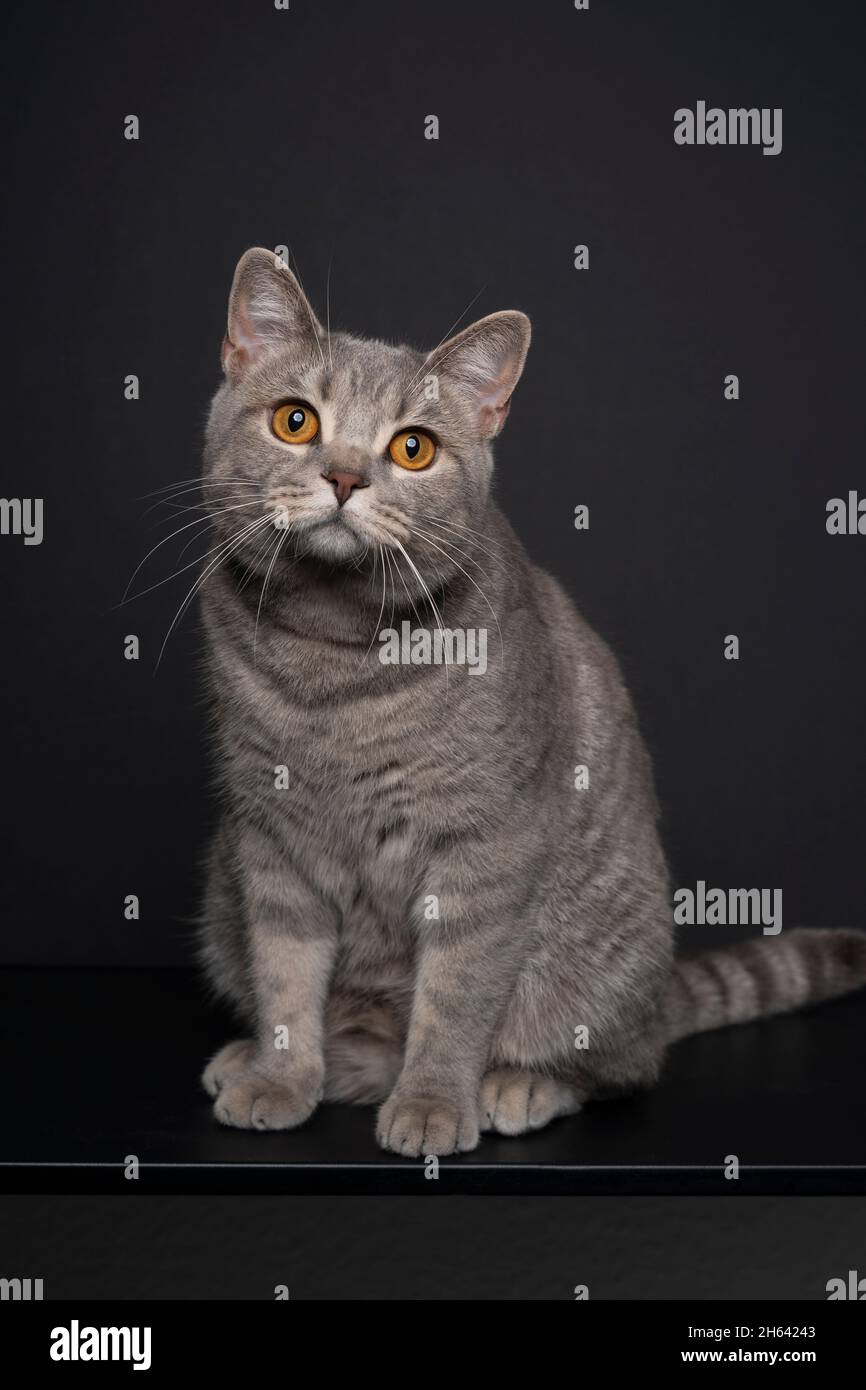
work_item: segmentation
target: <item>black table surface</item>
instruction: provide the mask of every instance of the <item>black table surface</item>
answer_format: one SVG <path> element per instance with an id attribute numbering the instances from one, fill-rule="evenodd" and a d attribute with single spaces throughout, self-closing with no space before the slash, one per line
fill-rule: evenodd
<path id="1" fill-rule="evenodd" d="M 216 1123 L 198 1078 L 205 1059 L 240 1031 L 230 1018 L 207 1002 L 193 974 L 182 970 L 51 969 L 5 969 L 0 973 L 3 1075 L 0 1190 L 7 1192 L 470 1193 L 866 1193 L 866 1126 L 862 1101 L 866 1058 L 866 991 L 814 1010 L 685 1040 L 671 1050 L 660 1082 L 651 1092 L 588 1104 L 583 1112 L 521 1139 L 485 1136 L 474 1153 L 441 1159 L 437 1178 L 423 1162 L 386 1154 L 375 1144 L 373 1109 L 325 1104 L 305 1126 L 293 1132 L 263 1133 L 227 1130 Z M 725 1165 L 731 1155 L 739 1160 L 739 1178 L 725 1178 Z M 138 1178 L 125 1177 L 131 1155 L 138 1159 Z"/>

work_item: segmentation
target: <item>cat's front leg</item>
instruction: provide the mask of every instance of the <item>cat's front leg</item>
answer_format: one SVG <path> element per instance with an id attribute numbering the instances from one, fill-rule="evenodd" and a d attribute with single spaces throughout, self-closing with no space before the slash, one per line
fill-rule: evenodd
<path id="1" fill-rule="evenodd" d="M 424 922 L 403 1067 L 393 1092 L 378 1112 L 377 1139 L 383 1148 L 410 1157 L 448 1154 L 473 1149 L 479 1141 L 479 1091 L 496 1023 L 515 983 L 519 966 L 519 934 L 512 921 L 512 907 L 504 900 L 486 902 L 482 915 L 470 903 L 476 896 L 468 883 L 460 894 L 441 895 L 448 914 L 439 921 Z"/>
<path id="2" fill-rule="evenodd" d="M 248 925 L 248 951 L 254 1000 L 255 1036 L 226 1045 L 207 1065 L 202 1082 L 214 1099 L 214 1115 L 222 1124 L 243 1128 L 284 1129 L 297 1127 L 311 1115 L 321 1099 L 324 1084 L 323 1023 L 328 986 L 336 948 L 337 913 L 294 872 L 277 850 L 256 835 L 256 843 L 243 846 L 245 908 Z"/>

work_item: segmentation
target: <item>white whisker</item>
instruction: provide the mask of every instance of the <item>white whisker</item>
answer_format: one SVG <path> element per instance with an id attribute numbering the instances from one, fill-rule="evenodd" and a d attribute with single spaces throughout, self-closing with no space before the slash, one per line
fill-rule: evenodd
<path id="1" fill-rule="evenodd" d="M 256 665 L 257 639 L 257 634 L 262 607 L 271 573 L 280 551 L 288 536 L 289 531 L 287 527 L 278 538 L 276 546 L 265 576 L 261 591 L 257 608 L 254 630 L 253 651 L 253 664 Z"/>
<path id="2" fill-rule="evenodd" d="M 487 286 L 483 285 L 470 301 L 463 311 L 449 328 L 432 351 L 427 353 L 420 369 L 410 381 L 406 389 L 407 393 L 411 390 L 416 380 L 420 375 L 428 361 L 450 337 L 456 327 L 474 305 Z"/>
<path id="3" fill-rule="evenodd" d="M 315 341 L 321 357 L 323 369 L 327 369 L 326 364 L 319 337 L 318 330 L 318 326 L 314 317 L 304 290 L 296 258 L 292 256 L 291 248 L 289 248 L 290 259 L 295 259 L 295 267 L 294 274 L 300 288 L 304 305 L 308 314 Z"/>
<path id="4" fill-rule="evenodd" d="M 472 577 L 447 551 L 437 544 L 429 537 L 424 537 L 424 533 L 416 530 L 412 533 L 420 535 L 426 539 L 427 543 L 431 545 L 447 558 L 470 582 L 482 597 L 496 622 L 500 644 L 500 652 L 504 649 L 501 629 L 497 615 L 483 590 Z"/>
<path id="5" fill-rule="evenodd" d="M 378 634 L 381 630 L 381 623 L 384 610 L 386 594 L 385 577 L 385 569 L 384 558 L 382 558 L 382 596 L 379 613 L 376 622 L 370 641 L 362 659 L 362 664 L 366 662 L 369 653 Z M 382 556 L 382 545 L 379 543 L 378 548 L 379 555 Z"/>
<path id="6" fill-rule="evenodd" d="M 202 524 L 203 518 L 197 518 L 187 523 L 159 541 L 144 557 L 134 571 L 127 584 L 120 604 L 125 603 L 131 587 L 136 577 L 149 558 L 162 546 L 193 526 L 198 526 Z M 251 502 L 244 502 L 223 509 L 211 515 L 222 515 L 228 512 L 255 505 Z M 178 558 L 182 557 L 183 551 Z M 193 540 L 200 538 L 196 536 Z"/>
<path id="7" fill-rule="evenodd" d="M 330 318 L 330 284 L 332 260 L 329 260 L 326 285 L 326 314 L 327 334 L 328 352 L 331 372 L 333 372 L 333 363 L 331 345 Z"/>
<path id="8" fill-rule="evenodd" d="M 231 537 L 227 543 L 217 549 L 221 551 L 197 579 L 188 592 L 177 611 L 165 635 L 157 660 L 154 675 L 158 669 L 168 641 L 175 627 L 184 614 L 196 593 L 217 566 L 259 528 L 273 522 L 280 513 L 275 513 L 258 519 Z"/>
<path id="9" fill-rule="evenodd" d="M 401 542 L 395 539 L 395 544 L 404 556 L 426 595 L 436 617 L 441 637 L 446 681 L 446 693 L 448 684 L 448 669 L 447 650 L 444 638 L 444 625 L 437 606 L 426 582 Z"/>

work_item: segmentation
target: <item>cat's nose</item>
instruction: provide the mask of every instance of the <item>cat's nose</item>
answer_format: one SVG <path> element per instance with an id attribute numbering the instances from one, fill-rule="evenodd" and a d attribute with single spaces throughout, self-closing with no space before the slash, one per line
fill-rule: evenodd
<path id="1" fill-rule="evenodd" d="M 357 473 L 341 471 L 331 471 L 322 475 L 334 487 L 338 504 L 342 507 L 356 487 L 363 487 L 367 485 L 363 476 Z"/>

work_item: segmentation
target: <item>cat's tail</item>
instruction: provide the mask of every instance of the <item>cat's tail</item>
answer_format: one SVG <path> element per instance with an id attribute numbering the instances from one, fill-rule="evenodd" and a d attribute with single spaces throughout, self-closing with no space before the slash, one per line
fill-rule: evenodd
<path id="1" fill-rule="evenodd" d="M 800 928 L 776 936 L 747 941 L 723 949 L 700 952 L 676 960 L 662 1006 L 670 1042 L 692 1034 L 773 1015 L 840 996 L 866 985 L 866 932 L 849 929 L 818 929 Z"/>

